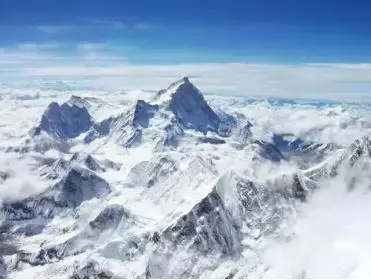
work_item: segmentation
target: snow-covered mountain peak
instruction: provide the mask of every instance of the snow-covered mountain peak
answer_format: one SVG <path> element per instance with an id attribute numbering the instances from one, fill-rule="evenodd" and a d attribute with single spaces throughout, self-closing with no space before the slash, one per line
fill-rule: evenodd
<path id="1" fill-rule="evenodd" d="M 86 99 L 76 95 L 71 95 L 71 96 L 67 102 L 69 104 L 73 106 L 76 106 L 82 108 L 84 107 L 88 109 L 90 106 L 89 102 Z"/>
<path id="2" fill-rule="evenodd" d="M 172 94 L 174 94 L 178 89 L 180 87 L 183 85 L 194 86 L 190 81 L 188 77 L 184 77 L 172 83 L 165 89 L 160 90 L 156 95 L 155 98 L 155 100 L 159 102 L 163 102 L 170 99 Z"/>
<path id="3" fill-rule="evenodd" d="M 64 103 L 61 105 L 55 102 L 49 104 L 46 110 L 42 115 L 41 120 L 39 124 L 33 131 L 33 135 L 39 135 L 43 131 L 48 133 L 60 139 L 66 140 L 70 138 L 77 138 L 80 134 L 89 130 L 93 123 L 92 118 L 88 111 L 85 107 L 81 107 L 76 105 L 69 102 Z"/>
<path id="4" fill-rule="evenodd" d="M 174 82 L 166 89 L 159 91 L 154 99 L 154 103 L 164 106 L 174 114 L 179 123 L 181 123 L 185 128 L 198 130 L 204 133 L 211 131 L 215 132 L 217 131 L 221 121 L 219 117 L 207 103 L 199 89 L 191 83 L 186 76 L 178 81 Z"/>

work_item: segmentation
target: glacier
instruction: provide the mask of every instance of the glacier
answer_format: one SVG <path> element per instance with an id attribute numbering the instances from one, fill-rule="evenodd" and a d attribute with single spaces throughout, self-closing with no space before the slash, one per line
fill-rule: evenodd
<path id="1" fill-rule="evenodd" d="M 371 181 L 371 122 L 368 108 L 349 104 L 315 105 L 210 95 L 204 95 L 186 76 L 144 99 L 126 100 L 124 94 L 113 97 L 82 95 L 72 92 L 70 96 L 60 95 L 42 99 L 4 100 L 0 129 L 1 142 L 0 179 L 0 277 L 19 278 L 213 278 L 276 278 L 351 277 L 370 275 L 367 268 L 371 246 L 366 234 L 371 232 L 367 218 Z"/>

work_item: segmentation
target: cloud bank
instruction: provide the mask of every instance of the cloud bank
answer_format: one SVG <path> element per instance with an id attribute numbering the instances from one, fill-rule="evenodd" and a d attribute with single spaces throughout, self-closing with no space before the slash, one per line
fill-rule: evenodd
<path id="1" fill-rule="evenodd" d="M 130 59 L 117 52 L 117 48 L 109 43 L 83 42 L 73 46 L 50 42 L 37 44 L 30 42 L 18 44 L 15 48 L 0 48 L 0 72 L 4 77 L 33 80 L 43 78 L 62 80 L 67 77 L 78 81 L 82 79 L 100 80 L 101 84 L 105 83 L 109 87 L 124 87 L 131 90 L 157 90 L 166 86 L 172 81 L 186 75 L 191 77 L 193 81 L 206 93 L 226 95 L 285 97 L 290 98 L 333 99 L 335 100 L 363 102 L 369 100 L 369 89 L 371 85 L 371 64 L 310 63 L 296 64 L 260 64 L 243 62 L 239 63 L 201 63 L 157 65 L 137 65 L 132 63 Z"/>

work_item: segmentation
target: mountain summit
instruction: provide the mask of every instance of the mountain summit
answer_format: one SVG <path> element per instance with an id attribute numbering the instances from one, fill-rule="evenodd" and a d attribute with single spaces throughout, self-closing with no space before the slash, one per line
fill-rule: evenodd
<path id="1" fill-rule="evenodd" d="M 159 91 L 156 96 L 155 100 L 160 103 L 167 103 L 169 110 L 173 112 L 176 118 L 185 128 L 198 130 L 204 133 L 208 131 L 216 132 L 217 131 L 221 121 L 219 117 L 207 103 L 198 88 L 193 85 L 187 77 L 185 77 L 180 80 L 173 83 L 166 89 Z"/>

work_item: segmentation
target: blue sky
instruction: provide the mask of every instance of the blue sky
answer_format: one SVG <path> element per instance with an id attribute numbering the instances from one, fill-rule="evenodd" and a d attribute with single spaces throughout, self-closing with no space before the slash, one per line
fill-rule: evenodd
<path id="1" fill-rule="evenodd" d="M 52 54 L 54 59 L 63 60 L 66 56 L 73 60 L 82 53 L 90 55 L 90 60 L 104 56 L 103 61 L 119 59 L 135 64 L 159 64 L 211 62 L 297 63 L 318 62 L 366 63 L 371 61 L 371 2 L 358 0 L 216 0 L 171 0 L 147 1 L 107 0 L 103 1 L 91 0 L 0 0 L 0 48 L 17 54 L 30 53 Z"/>
<path id="2" fill-rule="evenodd" d="M 325 99 L 369 101 L 371 85 L 371 1 L 366 0 L 156 0 L 0 0 L 0 94 L 12 92 L 21 82 L 23 86 L 19 90 L 22 94 L 28 89 L 35 93 L 35 88 L 43 88 L 43 81 L 48 87 L 52 83 L 58 91 L 61 83 L 73 88 L 87 84 L 96 90 L 158 90 L 187 74 L 203 92 L 230 95 L 288 97 L 301 97 Z"/>

